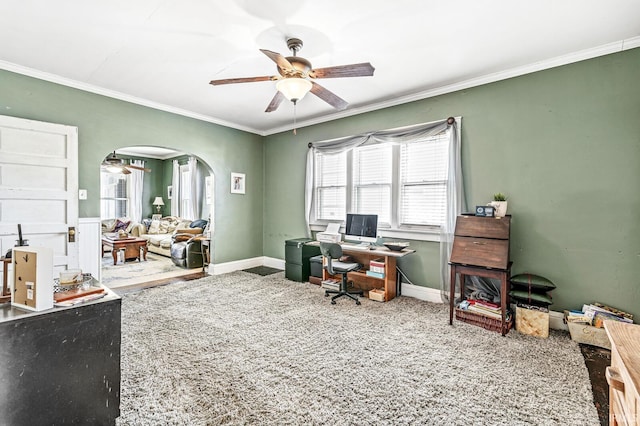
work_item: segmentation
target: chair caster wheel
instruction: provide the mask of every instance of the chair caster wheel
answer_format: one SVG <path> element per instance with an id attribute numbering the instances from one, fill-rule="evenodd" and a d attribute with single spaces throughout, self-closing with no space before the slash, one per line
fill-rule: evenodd
<path id="1" fill-rule="evenodd" d="M 356 305 L 361 305 L 361 302 L 360 301 L 356 301 Z"/>
<path id="2" fill-rule="evenodd" d="M 335 305 L 336 303 L 335 299 L 334 301 L 333 299 L 331 302 L 332 305 Z"/>

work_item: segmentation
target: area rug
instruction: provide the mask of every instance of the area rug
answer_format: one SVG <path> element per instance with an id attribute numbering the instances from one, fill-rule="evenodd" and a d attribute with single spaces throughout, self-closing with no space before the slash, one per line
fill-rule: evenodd
<path id="1" fill-rule="evenodd" d="M 165 278 L 177 277 L 193 273 L 194 270 L 183 269 L 173 264 L 170 258 L 153 253 L 148 253 L 146 261 L 131 260 L 124 263 L 120 261 L 115 265 L 113 263 L 113 258 L 109 252 L 102 258 L 101 271 L 101 283 L 110 288 L 117 288 Z"/>
<path id="2" fill-rule="evenodd" d="M 448 307 L 402 296 L 384 304 L 364 299 L 359 307 L 345 298 L 333 306 L 316 285 L 285 280 L 283 272 L 265 277 L 241 271 L 144 290 L 122 297 L 122 363 L 121 414 L 117 425 L 281 425 L 285 424 L 326 425 L 598 425 L 598 417 L 593 402 L 588 373 L 578 346 L 564 332 L 552 331 L 548 339 L 539 339 L 512 331 L 506 336 L 461 322 L 448 325 Z"/>
<path id="3" fill-rule="evenodd" d="M 283 272 L 283 270 L 281 269 L 264 266 L 259 266 L 254 268 L 244 269 L 243 271 L 256 274 L 263 276 L 274 274 L 279 272 Z"/>

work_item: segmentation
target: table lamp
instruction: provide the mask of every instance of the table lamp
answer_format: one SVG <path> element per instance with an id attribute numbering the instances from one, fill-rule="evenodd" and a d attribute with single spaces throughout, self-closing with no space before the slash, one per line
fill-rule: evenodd
<path id="1" fill-rule="evenodd" d="M 161 212 L 161 206 L 164 206 L 164 203 L 162 197 L 158 196 L 157 196 L 153 202 L 152 205 L 156 206 L 157 212 L 159 215 Z"/>

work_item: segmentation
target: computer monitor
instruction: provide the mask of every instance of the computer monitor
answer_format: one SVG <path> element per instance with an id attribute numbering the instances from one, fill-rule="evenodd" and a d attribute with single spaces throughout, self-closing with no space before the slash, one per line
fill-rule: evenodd
<path id="1" fill-rule="evenodd" d="M 347 214 L 345 233 L 345 241 L 358 241 L 375 243 L 377 235 L 377 226 L 378 216 L 371 214 Z"/>

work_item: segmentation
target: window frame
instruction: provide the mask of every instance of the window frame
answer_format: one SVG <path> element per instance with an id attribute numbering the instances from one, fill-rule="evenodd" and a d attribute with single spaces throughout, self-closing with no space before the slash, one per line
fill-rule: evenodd
<path id="1" fill-rule="evenodd" d="M 120 217 L 129 217 L 130 209 L 130 198 L 128 193 L 129 189 L 129 179 L 128 175 L 124 174 L 113 173 L 106 171 L 101 170 L 100 185 L 101 185 L 100 208 L 100 215 L 101 219 L 114 219 Z M 102 192 L 104 184 L 104 176 L 117 176 L 118 181 L 123 181 L 122 185 L 123 185 L 125 193 L 125 197 L 103 197 Z M 119 201 L 124 201 L 125 209 L 125 214 L 120 216 L 117 213 L 117 204 L 114 205 L 115 217 L 104 217 L 103 204 L 104 201 L 117 203 Z"/>
<path id="2" fill-rule="evenodd" d="M 378 236 L 392 238 L 401 238 L 415 240 L 440 242 L 441 225 L 426 225 L 400 224 L 401 210 L 401 160 L 401 144 L 392 142 L 392 171 L 390 224 L 378 224 Z M 354 154 L 354 148 L 346 151 L 347 176 L 345 206 L 346 213 L 353 212 L 354 203 L 353 196 L 355 189 L 353 179 L 353 175 L 355 167 L 353 160 Z M 317 219 L 318 199 L 316 181 L 315 177 L 317 172 L 314 159 L 314 172 L 313 197 L 311 209 L 310 227 L 311 231 L 324 231 L 329 223 L 337 221 Z M 340 232 L 344 233 L 345 218 L 342 218 L 340 224 Z M 327 155 L 318 152 L 313 155 Z M 448 163 L 448 154 L 445 159 Z M 448 180 L 444 179 L 445 186 Z"/>

